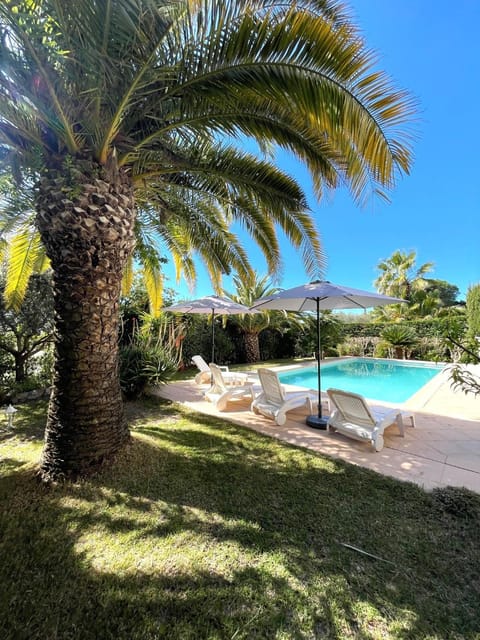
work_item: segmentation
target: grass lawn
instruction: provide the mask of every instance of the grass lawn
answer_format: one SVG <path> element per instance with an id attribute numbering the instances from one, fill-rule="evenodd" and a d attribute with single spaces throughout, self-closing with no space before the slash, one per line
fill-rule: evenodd
<path id="1" fill-rule="evenodd" d="M 132 444 L 119 455 L 114 465 L 85 482 L 44 487 L 35 477 L 35 463 L 41 451 L 45 403 L 20 407 L 14 435 L 0 434 L 0 639 L 5 640 L 89 640 L 314 639 L 480 639 L 480 498 L 465 491 L 432 495 L 412 486 L 284 444 L 223 421 L 185 411 L 169 403 L 151 400 L 128 405 L 133 435 Z"/>

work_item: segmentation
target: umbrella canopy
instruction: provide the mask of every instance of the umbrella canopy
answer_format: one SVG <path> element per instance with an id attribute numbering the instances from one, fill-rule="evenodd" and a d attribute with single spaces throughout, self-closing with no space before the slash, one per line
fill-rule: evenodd
<path id="1" fill-rule="evenodd" d="M 315 281 L 310 283 L 284 290 L 271 296 L 258 300 L 252 305 L 251 310 L 269 309 L 297 311 L 316 311 L 317 323 L 317 365 L 318 387 L 318 416 L 310 416 L 306 419 L 308 425 L 315 428 L 326 429 L 327 419 L 322 417 L 321 398 L 321 376 L 320 363 L 321 345 L 320 314 L 321 310 L 365 308 L 405 302 L 401 299 L 335 284 L 325 281 Z"/>
<path id="2" fill-rule="evenodd" d="M 215 327 L 214 323 L 215 315 L 221 315 L 242 314 L 256 312 L 251 310 L 246 306 L 242 305 L 231 300 L 229 298 L 212 295 L 203 297 L 198 299 L 179 303 L 163 308 L 163 311 L 197 314 L 211 314 L 212 328 L 212 341 L 211 362 L 215 362 Z"/>

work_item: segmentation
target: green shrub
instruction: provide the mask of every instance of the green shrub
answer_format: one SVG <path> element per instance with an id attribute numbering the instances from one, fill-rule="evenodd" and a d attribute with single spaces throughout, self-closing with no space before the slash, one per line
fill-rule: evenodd
<path id="1" fill-rule="evenodd" d="M 260 352 L 262 361 L 290 358 L 297 356 L 311 355 L 312 351 L 304 353 L 302 346 L 297 351 L 297 335 L 294 331 L 288 330 L 281 333 L 276 329 L 266 328 L 259 334 Z"/>
<path id="2" fill-rule="evenodd" d="M 340 354 L 338 349 L 333 347 L 325 347 L 327 348 L 323 349 L 323 354 L 322 352 L 323 357 L 338 357 Z"/>
<path id="3" fill-rule="evenodd" d="M 370 336 L 366 336 L 350 337 L 337 346 L 340 355 L 365 356 L 373 356 L 375 352 L 376 346 L 379 340 L 376 336 Z"/>
<path id="4" fill-rule="evenodd" d="M 129 345 L 121 346 L 119 351 L 120 369 L 120 382 L 122 391 L 127 399 L 132 399 L 140 397 L 148 386 L 168 382 L 178 369 L 178 358 L 167 348 L 159 344 L 151 344 L 143 338 L 135 338 Z"/>
<path id="5" fill-rule="evenodd" d="M 138 398 L 143 394 L 147 386 L 166 382 L 177 372 L 182 355 L 182 339 L 184 328 L 175 321 L 164 317 L 158 318 L 143 314 L 141 329 L 134 332 L 128 344 L 119 347 L 120 382 L 123 394 L 128 399 Z"/>
<path id="6" fill-rule="evenodd" d="M 407 325 L 401 324 L 390 324 L 384 328 L 381 335 L 382 339 L 392 347 L 393 347 L 396 358 L 404 358 L 408 348 L 413 346 L 417 341 L 417 337 L 413 328 Z"/>
<path id="7" fill-rule="evenodd" d="M 338 347 L 339 354 L 345 356 L 362 356 L 365 354 L 364 343 L 362 338 L 350 337 L 342 342 Z"/>
<path id="8" fill-rule="evenodd" d="M 380 340 L 375 346 L 374 356 L 378 358 L 388 358 L 392 357 L 392 350 L 390 344 L 383 340 Z"/>
<path id="9" fill-rule="evenodd" d="M 480 284 L 476 284 L 468 289 L 466 300 L 466 312 L 468 328 L 468 338 L 473 340 L 476 336 L 480 336 Z"/>
<path id="10" fill-rule="evenodd" d="M 410 358 L 420 360 L 424 360 L 436 362 L 446 362 L 449 358 L 449 354 L 445 344 L 445 340 L 441 337 L 429 337 L 431 338 L 422 337 L 414 345 L 410 352 Z"/>
<path id="11" fill-rule="evenodd" d="M 185 366 L 190 366 L 192 356 L 201 354 L 208 363 L 211 359 L 212 341 L 212 332 L 211 319 L 206 315 L 197 315 L 193 314 L 185 316 L 185 335 L 182 346 L 183 352 L 183 362 Z M 224 329 L 221 318 L 215 318 L 215 362 L 223 364 L 228 364 L 238 362 L 239 358 L 235 341 L 230 333 L 231 329 L 227 325 Z"/>

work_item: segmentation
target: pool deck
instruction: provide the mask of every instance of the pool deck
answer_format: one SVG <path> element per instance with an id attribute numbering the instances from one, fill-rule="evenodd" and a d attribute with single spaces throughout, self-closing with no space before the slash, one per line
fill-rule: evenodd
<path id="1" fill-rule="evenodd" d="M 152 394 L 181 404 L 200 413 L 216 416 L 295 445 L 311 449 L 325 455 L 343 460 L 401 480 L 413 482 L 427 489 L 450 485 L 467 488 L 480 494 L 480 397 L 474 397 L 452 389 L 446 372 L 442 372 L 432 380 L 408 401 L 404 406 L 415 413 L 416 428 L 410 428 L 408 420 L 404 438 L 399 435 L 394 425 L 385 430 L 385 448 L 380 452 L 374 452 L 368 443 L 359 442 L 337 433 L 315 430 L 305 425 L 305 412 L 288 412 L 288 422 L 280 428 L 271 420 L 250 412 L 248 400 L 235 400 L 229 403 L 226 411 L 220 412 L 209 402 L 204 399 L 205 385 L 196 385 L 193 380 L 172 383 L 153 389 Z M 322 402 L 322 411 L 328 416 L 327 397 Z M 480 377 L 480 365 L 471 369 Z"/>

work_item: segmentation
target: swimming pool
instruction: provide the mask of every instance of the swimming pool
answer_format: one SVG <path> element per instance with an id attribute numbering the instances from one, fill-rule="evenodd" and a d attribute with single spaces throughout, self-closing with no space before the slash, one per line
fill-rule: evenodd
<path id="1" fill-rule="evenodd" d="M 442 370 L 443 366 L 432 363 L 425 364 L 410 361 L 406 362 L 367 358 L 354 358 L 321 364 L 321 387 L 323 392 L 331 387 L 338 388 L 360 394 L 368 398 L 386 402 L 399 403 L 405 402 L 409 398 Z M 279 378 L 282 383 L 317 389 L 317 367 L 315 365 L 279 373 Z"/>

